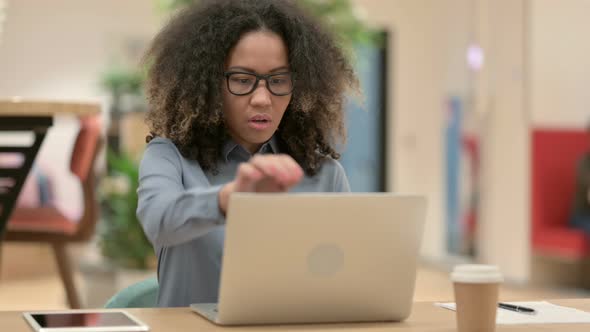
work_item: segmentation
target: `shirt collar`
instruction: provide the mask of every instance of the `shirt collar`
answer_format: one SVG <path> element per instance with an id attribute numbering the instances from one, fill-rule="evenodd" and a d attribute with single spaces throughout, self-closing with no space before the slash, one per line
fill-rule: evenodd
<path id="1" fill-rule="evenodd" d="M 262 153 L 266 153 L 279 154 L 280 152 L 279 147 L 278 140 L 275 135 L 273 135 L 270 140 L 265 143 L 261 148 Z M 262 150 L 262 149 L 266 148 L 267 151 Z"/>
<path id="2" fill-rule="evenodd" d="M 235 142 L 233 139 L 229 138 L 224 145 L 222 152 L 225 162 L 229 162 L 232 157 L 233 156 L 240 159 L 248 159 L 252 156 L 247 150 Z M 277 139 L 274 134 L 269 141 L 265 142 L 257 153 L 268 154 L 276 154 L 280 153 Z"/>

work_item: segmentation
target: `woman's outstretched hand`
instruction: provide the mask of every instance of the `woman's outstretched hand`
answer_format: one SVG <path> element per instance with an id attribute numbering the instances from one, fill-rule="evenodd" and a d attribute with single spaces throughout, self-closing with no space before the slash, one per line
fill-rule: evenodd
<path id="1" fill-rule="evenodd" d="M 230 194 L 234 192 L 285 192 L 300 182 L 304 174 L 303 170 L 291 156 L 284 154 L 272 155 L 269 154 L 265 155 L 256 155 L 247 162 L 241 164 L 238 168 L 235 180 L 223 186 L 219 193 L 219 207 L 222 213 L 226 213 Z"/>

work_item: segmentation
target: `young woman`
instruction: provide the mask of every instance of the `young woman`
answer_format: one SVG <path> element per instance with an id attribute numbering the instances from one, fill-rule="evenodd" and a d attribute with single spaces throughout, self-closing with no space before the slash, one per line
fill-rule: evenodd
<path id="1" fill-rule="evenodd" d="M 158 256 L 159 306 L 187 306 L 191 303 L 217 301 L 224 234 L 224 216 L 228 206 L 228 198 L 234 192 L 349 192 L 348 181 L 341 165 L 336 161 L 339 157 L 334 145 L 344 142 L 345 132 L 343 117 L 344 93 L 350 88 L 357 89 L 357 80 L 344 54 L 327 31 L 291 1 L 273 0 L 216 0 L 200 2 L 176 15 L 154 40 L 146 56 L 149 67 L 147 90 L 150 108 L 147 118 L 152 134 L 140 167 L 138 216 Z"/>

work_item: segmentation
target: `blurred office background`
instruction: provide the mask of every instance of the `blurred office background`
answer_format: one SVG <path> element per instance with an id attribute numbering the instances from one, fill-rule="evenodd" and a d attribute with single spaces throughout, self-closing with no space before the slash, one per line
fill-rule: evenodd
<path id="1" fill-rule="evenodd" d="M 586 90 L 590 83 L 590 47 L 582 35 L 589 27 L 590 0 L 304 0 L 308 6 L 331 5 L 340 32 L 355 34 L 347 36 L 365 97 L 364 102 L 352 98 L 348 107 L 349 141 L 342 158 L 354 191 L 389 191 L 428 195 L 429 207 L 415 300 L 450 300 L 452 293 L 447 278 L 448 267 L 460 262 L 497 263 L 506 277 L 505 296 L 513 298 L 581 297 L 589 295 L 588 235 L 569 226 L 577 162 L 590 148 L 590 138 L 585 129 L 590 120 L 590 101 Z M 138 65 L 143 49 L 181 1 L 125 0 L 0 0 L 0 94 L 0 98 L 94 100 L 102 103 L 103 134 L 113 152 L 109 159 L 103 151 L 95 166 L 100 179 L 98 193 L 102 213 L 92 242 L 70 246 L 80 298 L 85 306 L 99 307 L 116 291 L 135 281 L 154 275 L 154 257 L 131 213 L 134 209 L 134 167 L 141 156 L 146 129 L 141 120 L 146 107 L 141 94 L 141 74 Z M 0 275 L 0 309 L 48 309 L 68 307 L 50 248 L 43 244 L 2 243 Z M 83 212 L 82 189 L 67 167 L 79 126 L 75 117 L 58 117 L 41 150 L 19 201 L 19 206 L 52 205 L 75 220 Z"/>

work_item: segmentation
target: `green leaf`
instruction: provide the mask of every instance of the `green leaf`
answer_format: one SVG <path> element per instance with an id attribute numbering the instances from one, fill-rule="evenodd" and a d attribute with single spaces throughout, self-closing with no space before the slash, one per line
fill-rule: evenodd
<path id="1" fill-rule="evenodd" d="M 102 73 L 100 82 L 102 87 L 114 95 L 119 95 L 126 93 L 136 95 L 142 95 L 142 87 L 145 80 L 146 74 L 145 70 L 142 68 L 131 68 L 118 65 L 113 65 L 108 68 Z"/>

